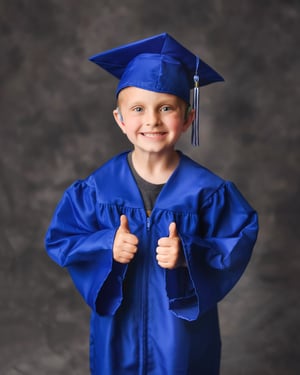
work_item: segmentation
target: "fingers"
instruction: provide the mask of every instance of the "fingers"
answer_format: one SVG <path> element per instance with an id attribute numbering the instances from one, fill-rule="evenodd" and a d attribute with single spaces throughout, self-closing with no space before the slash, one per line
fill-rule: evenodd
<path id="1" fill-rule="evenodd" d="M 173 222 L 169 225 L 169 238 L 173 238 L 178 237 L 177 229 L 176 224 L 177 223 Z"/>
<path id="2" fill-rule="evenodd" d="M 137 247 L 136 246 L 134 247 L 126 248 L 124 247 L 118 251 L 115 251 L 114 254 L 114 260 L 120 263 L 124 264 L 128 264 L 134 258 L 137 251 Z"/>
<path id="3" fill-rule="evenodd" d="M 160 238 L 158 244 L 156 251 L 156 258 L 159 265 L 163 268 L 172 269 L 182 265 L 185 261 L 180 238 L 179 238 L 177 230 L 176 223 L 172 222 L 169 226 L 169 236 Z M 138 250 L 138 237 L 131 233 L 127 217 L 125 215 L 121 215 L 120 220 L 120 225 L 116 233 L 113 249 L 113 256 L 114 260 L 120 263 L 127 264 L 134 258 Z"/>
<path id="4" fill-rule="evenodd" d="M 120 220 L 120 224 L 119 231 L 121 231 L 125 233 L 130 233 L 130 230 L 127 217 L 125 216 L 127 215 L 121 215 Z"/>
<path id="5" fill-rule="evenodd" d="M 121 215 L 120 220 L 120 225 L 118 229 L 117 233 L 124 243 L 125 246 L 126 247 L 126 245 L 125 244 L 130 245 L 137 245 L 138 243 L 138 239 L 135 235 L 130 232 L 130 230 L 127 217 L 125 215 Z M 127 248 L 130 247 L 128 245 Z"/>
<path id="6" fill-rule="evenodd" d="M 178 258 L 179 251 L 178 247 L 166 247 L 158 246 L 156 250 L 156 259 L 159 265 L 163 268 L 167 268 L 171 269 L 176 267 Z"/>
<path id="7" fill-rule="evenodd" d="M 178 267 L 182 257 L 183 253 L 180 239 L 178 235 L 177 230 L 176 223 L 172 222 L 169 226 L 169 236 L 160 238 L 158 242 L 158 246 L 156 250 L 156 258 L 158 263 L 162 268 L 166 268 L 171 269 Z"/>
<path id="8" fill-rule="evenodd" d="M 177 231 L 176 223 L 174 222 L 172 222 L 169 226 L 169 236 L 167 237 L 163 237 L 159 239 L 158 244 L 159 246 L 163 246 L 170 247 L 176 245 L 177 242 L 180 241 Z"/>
<path id="9" fill-rule="evenodd" d="M 130 262 L 134 257 L 138 249 L 137 244 L 138 246 L 138 238 L 134 234 L 130 233 L 130 230 L 127 217 L 125 215 L 121 215 L 120 220 L 120 225 L 116 233 L 113 248 L 113 257 L 115 261 L 125 264 Z"/>

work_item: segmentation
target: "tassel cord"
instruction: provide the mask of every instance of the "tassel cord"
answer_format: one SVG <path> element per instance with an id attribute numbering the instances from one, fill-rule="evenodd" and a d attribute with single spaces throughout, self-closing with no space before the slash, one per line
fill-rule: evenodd
<path id="1" fill-rule="evenodd" d="M 197 76 L 194 77 L 195 85 L 193 92 L 193 107 L 195 111 L 195 116 L 192 127 L 192 145 L 195 146 L 199 146 L 199 122 L 200 118 L 199 103 L 200 96 L 199 77 Z"/>

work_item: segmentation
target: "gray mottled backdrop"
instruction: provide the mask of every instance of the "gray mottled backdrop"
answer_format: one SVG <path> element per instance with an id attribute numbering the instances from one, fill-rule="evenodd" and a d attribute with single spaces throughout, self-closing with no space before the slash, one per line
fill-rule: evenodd
<path id="1" fill-rule="evenodd" d="M 0 373 L 6 375 L 88 375 L 88 351 L 89 311 L 75 290 L 66 272 L 50 261 L 43 248 L 43 238 L 55 206 L 63 191 L 73 180 L 85 176 L 113 155 L 127 148 L 128 144 L 114 123 L 111 114 L 114 104 L 115 79 L 86 60 L 90 55 L 112 47 L 161 32 L 167 31 L 223 74 L 227 82 L 203 88 L 201 96 L 201 149 L 191 149 L 188 137 L 182 140 L 180 146 L 183 151 L 225 178 L 235 182 L 260 215 L 261 230 L 253 258 L 241 282 L 220 305 L 223 340 L 222 375 L 283 375 L 299 374 L 299 277 L 300 269 L 299 246 L 300 237 L 299 218 L 299 167 L 300 115 L 299 88 L 300 2 L 285 0 L 193 0 L 127 1 L 97 0 L 0 0 L 1 55 L 0 62 L 0 291 Z"/>

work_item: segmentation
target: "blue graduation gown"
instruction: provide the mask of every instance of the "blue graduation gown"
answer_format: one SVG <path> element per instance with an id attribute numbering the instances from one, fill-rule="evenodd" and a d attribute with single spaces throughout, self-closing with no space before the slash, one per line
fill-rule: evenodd
<path id="1" fill-rule="evenodd" d="M 161 191 L 150 217 L 146 216 L 142 198 L 127 162 L 127 153 L 122 153 L 109 161 L 84 180 L 78 181 L 68 188 L 59 203 L 46 236 L 46 248 L 50 257 L 62 267 L 67 267 L 76 287 L 91 308 L 90 359 L 91 375 L 214 375 L 219 373 L 221 343 L 218 319 L 217 304 L 232 288 L 240 278 L 250 258 L 258 230 L 257 215 L 232 183 L 225 181 L 181 153 L 180 163 Z M 172 221 L 176 222 L 187 264 L 186 268 L 167 270 L 158 266 L 156 259 L 156 246 L 159 238 L 168 236 L 168 228 Z M 115 262 L 112 256 L 113 241 L 122 213 L 127 216 L 131 232 L 139 238 L 138 251 L 133 261 L 126 265 Z"/>

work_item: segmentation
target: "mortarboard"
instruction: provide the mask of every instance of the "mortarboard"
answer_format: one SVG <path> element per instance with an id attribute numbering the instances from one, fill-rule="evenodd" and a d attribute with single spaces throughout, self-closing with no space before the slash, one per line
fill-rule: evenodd
<path id="1" fill-rule="evenodd" d="M 163 33 L 158 35 L 121 46 L 95 55 L 88 59 L 95 63 L 119 79 L 119 83 L 116 92 L 117 97 L 121 90 L 127 87 L 132 86 L 156 92 L 166 93 L 175 95 L 190 103 L 190 90 L 194 88 L 193 103 L 193 107 L 195 110 L 195 119 L 193 123 L 192 136 L 192 145 L 199 145 L 199 87 L 203 86 L 219 81 L 224 81 L 223 77 L 198 57 L 183 46 L 167 33 Z"/>

